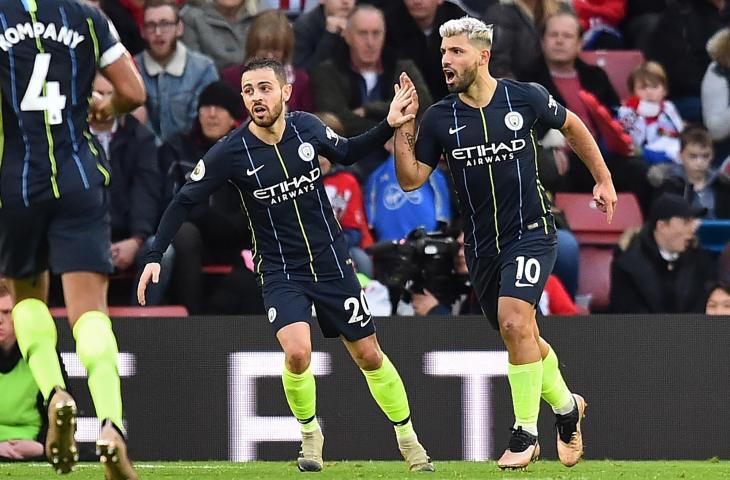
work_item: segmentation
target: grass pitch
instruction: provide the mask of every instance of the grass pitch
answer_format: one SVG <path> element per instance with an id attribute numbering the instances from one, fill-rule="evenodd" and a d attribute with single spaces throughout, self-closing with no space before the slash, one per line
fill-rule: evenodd
<path id="1" fill-rule="evenodd" d="M 531 465 L 526 472 L 501 472 L 494 462 L 436 462 L 437 473 L 433 474 L 420 474 L 408 473 L 403 462 L 379 462 L 359 461 L 326 462 L 324 472 L 303 474 L 297 471 L 295 462 L 258 462 L 242 463 L 220 462 L 160 462 L 150 463 L 140 462 L 136 464 L 141 479 L 210 480 L 264 479 L 279 480 L 292 478 L 312 480 L 325 479 L 409 479 L 422 476 L 429 479 L 517 479 L 540 480 L 567 479 L 585 480 L 602 479 L 610 480 L 617 479 L 696 479 L 701 480 L 730 479 L 730 462 L 714 460 L 705 461 L 585 461 L 571 469 L 567 469 L 555 461 L 541 461 Z M 0 463 L 0 479 L 46 480 L 103 480 L 103 472 L 100 464 L 80 463 L 75 472 L 61 477 L 55 474 L 49 465 L 37 463 L 26 464 L 16 463 Z"/>

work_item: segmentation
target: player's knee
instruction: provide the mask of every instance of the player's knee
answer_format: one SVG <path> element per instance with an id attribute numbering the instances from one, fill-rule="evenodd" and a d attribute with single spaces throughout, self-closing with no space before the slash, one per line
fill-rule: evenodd
<path id="1" fill-rule="evenodd" d="M 49 342 L 55 345 L 57 337 L 56 327 L 46 305 L 38 299 L 29 298 L 18 303 L 14 308 L 12 314 L 15 333 L 20 348 L 24 355 L 34 345 L 45 342 Z"/>
<path id="2" fill-rule="evenodd" d="M 383 354 L 378 348 L 368 348 L 366 349 L 362 349 L 355 353 L 354 358 L 355 361 L 361 369 L 369 371 L 378 369 L 382 365 L 383 359 Z"/>
<path id="3" fill-rule="evenodd" d="M 504 340 L 508 342 L 516 341 L 520 341 L 534 336 L 534 331 L 529 321 L 521 316 L 516 314 L 509 314 L 500 316 L 500 333 Z"/>
<path id="4" fill-rule="evenodd" d="M 77 354 L 82 363 L 87 367 L 101 363 L 108 362 L 113 362 L 116 366 L 116 361 L 118 349 L 114 335 L 108 318 L 100 312 L 88 312 L 81 316 L 74 327 L 74 334 L 77 344 Z"/>
<path id="5" fill-rule="evenodd" d="M 287 349 L 286 354 L 286 365 L 288 370 L 293 373 L 299 374 L 304 372 L 309 367 L 311 360 L 311 349 L 303 345 L 292 347 Z"/>

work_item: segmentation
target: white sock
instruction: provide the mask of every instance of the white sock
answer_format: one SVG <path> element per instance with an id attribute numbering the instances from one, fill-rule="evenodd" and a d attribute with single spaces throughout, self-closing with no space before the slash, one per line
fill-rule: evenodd
<path id="1" fill-rule="evenodd" d="M 574 397 L 571 393 L 570 401 L 564 405 L 559 408 L 553 408 L 554 413 L 555 413 L 559 415 L 565 415 L 571 413 L 576 407 L 576 402 Z"/>

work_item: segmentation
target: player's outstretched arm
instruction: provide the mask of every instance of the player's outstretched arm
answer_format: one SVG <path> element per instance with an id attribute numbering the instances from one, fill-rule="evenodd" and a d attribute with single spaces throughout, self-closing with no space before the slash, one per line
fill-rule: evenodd
<path id="1" fill-rule="evenodd" d="M 348 165 L 353 164 L 378 147 L 383 145 L 393 136 L 393 128 L 396 128 L 408 122 L 412 122 L 415 117 L 415 113 L 409 111 L 405 111 L 407 106 L 412 102 L 415 94 L 415 87 L 402 88 L 396 84 L 394 97 L 391 102 L 389 112 L 386 118 L 374 127 L 359 135 L 349 138 L 347 142 L 347 150 L 345 154 L 339 158 L 335 155 L 337 163 Z M 322 143 L 326 146 L 326 141 Z"/>
<path id="2" fill-rule="evenodd" d="M 576 114 L 568 111 L 565 122 L 561 130 L 573 150 L 590 171 L 596 183 L 593 192 L 594 200 L 600 209 L 607 214 L 607 222 L 611 223 L 617 201 L 617 197 L 610 172 L 604 160 L 596 142 L 585 125 Z"/>
<path id="3" fill-rule="evenodd" d="M 415 121 L 409 121 L 400 126 L 396 131 L 394 144 L 396 172 L 397 178 L 401 187 L 404 191 L 409 191 L 417 189 L 425 183 L 433 170 L 430 166 L 420 162 L 416 158 L 415 152 L 416 136 L 416 130 Z M 411 80 L 404 71 L 399 78 L 401 89 L 413 88 L 414 92 L 411 95 L 411 101 L 405 108 L 403 114 L 413 114 L 417 113 L 419 106 L 418 97 L 415 91 L 415 88 Z"/>
<path id="4" fill-rule="evenodd" d="M 137 298 L 140 305 L 145 307 L 146 301 L 145 294 L 146 288 L 150 281 L 156 284 L 159 282 L 159 277 L 161 269 L 160 263 L 156 263 L 147 263 L 140 277 L 137 288 Z"/>

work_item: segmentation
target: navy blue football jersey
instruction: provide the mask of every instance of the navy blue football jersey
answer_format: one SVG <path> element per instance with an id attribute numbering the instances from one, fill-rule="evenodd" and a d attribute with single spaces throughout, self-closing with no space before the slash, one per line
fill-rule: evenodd
<path id="1" fill-rule="evenodd" d="M 543 86 L 500 79 L 491 101 L 483 108 L 474 108 L 465 104 L 454 94 L 447 96 L 426 111 L 418 132 L 415 154 L 418 160 L 435 168 L 442 154 L 445 155 L 458 194 L 461 216 L 466 219 L 465 241 L 475 257 L 495 255 L 508 243 L 520 238 L 526 231 L 541 230 L 547 235 L 554 232 L 554 224 L 547 195 L 538 177 L 536 127 L 560 128 L 564 125 L 567 113 L 564 107 L 556 102 Z"/>
<path id="2" fill-rule="evenodd" d="M 321 281 L 342 278 L 347 268 L 352 269 L 347 246 L 325 191 L 318 156 L 322 155 L 334 162 L 340 162 L 348 153 L 348 139 L 339 136 L 313 115 L 301 112 L 286 114 L 286 127 L 280 142 L 272 145 L 263 142 L 250 131 L 247 123 L 232 132 L 209 150 L 190 175 L 190 179 L 178 192 L 174 201 L 188 205 L 202 202 L 228 181 L 238 189 L 243 207 L 249 219 L 253 240 L 255 269 L 265 283 L 267 273 L 282 272 L 288 279 Z"/>
<path id="3" fill-rule="evenodd" d="M 102 68 L 120 58 L 125 51 L 110 23 L 98 10 L 78 0 L 0 0 L 0 206 L 29 205 L 109 182 L 109 173 L 92 141 L 87 122 L 89 100 L 97 67 Z"/>

